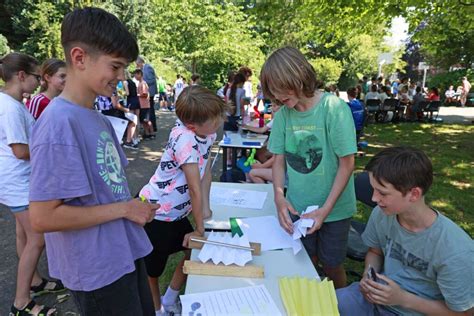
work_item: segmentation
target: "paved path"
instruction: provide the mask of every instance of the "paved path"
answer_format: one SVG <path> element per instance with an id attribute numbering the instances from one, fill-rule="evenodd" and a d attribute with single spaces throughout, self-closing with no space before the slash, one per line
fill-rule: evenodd
<path id="1" fill-rule="evenodd" d="M 142 142 L 138 151 L 125 150 L 130 163 L 126 170 L 128 177 L 131 194 L 135 194 L 146 183 L 154 172 L 161 157 L 162 150 L 167 141 L 169 132 L 174 124 L 175 118 L 174 113 L 168 112 L 161 112 L 157 113 L 159 129 L 156 140 Z M 15 221 L 13 216 L 5 207 L 0 205 L 0 311 L 0 315 L 7 315 L 14 296 L 17 261 L 15 243 Z M 471 124 L 474 119 L 474 108 L 466 108 L 442 107 L 440 113 L 440 117 L 444 118 L 444 122 Z M 72 298 L 64 303 L 57 305 L 61 315 L 72 315 L 76 310 Z M 213 179 L 217 182 L 220 171 L 221 161 L 219 156 L 213 170 Z M 55 300 L 55 296 L 51 295 L 46 295 L 37 300 L 42 303 L 54 304 Z M 47 266 L 44 254 L 40 261 L 39 268 L 43 275 L 46 275 Z M 214 155 L 217 151 L 217 145 L 213 149 Z M 221 132 L 218 138 L 221 139 Z"/>

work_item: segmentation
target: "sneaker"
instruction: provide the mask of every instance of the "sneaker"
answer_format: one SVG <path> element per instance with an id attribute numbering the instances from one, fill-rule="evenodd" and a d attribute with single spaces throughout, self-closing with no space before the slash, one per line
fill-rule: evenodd
<path id="1" fill-rule="evenodd" d="M 127 142 L 123 144 L 123 147 L 130 149 L 134 149 L 136 150 L 138 149 L 138 145 L 137 145 L 132 142 Z"/>
<path id="2" fill-rule="evenodd" d="M 182 311 L 182 307 L 181 303 L 179 299 L 177 299 L 177 300 L 174 304 L 168 305 L 166 305 L 162 303 L 162 308 L 164 308 L 165 312 L 166 312 L 171 315 L 175 315 L 176 316 L 181 315 Z M 163 302 L 163 296 L 161 296 L 161 302 Z"/>

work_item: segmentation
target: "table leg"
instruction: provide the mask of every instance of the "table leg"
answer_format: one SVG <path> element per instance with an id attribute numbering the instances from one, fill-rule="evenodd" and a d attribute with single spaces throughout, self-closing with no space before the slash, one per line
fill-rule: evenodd
<path id="1" fill-rule="evenodd" d="M 235 168 L 237 167 L 237 148 L 233 147 L 232 150 L 232 167 Z"/>
<path id="2" fill-rule="evenodd" d="M 227 148 L 225 147 L 221 147 L 223 151 L 223 157 L 222 155 L 223 163 L 222 172 L 225 172 L 227 169 Z"/>

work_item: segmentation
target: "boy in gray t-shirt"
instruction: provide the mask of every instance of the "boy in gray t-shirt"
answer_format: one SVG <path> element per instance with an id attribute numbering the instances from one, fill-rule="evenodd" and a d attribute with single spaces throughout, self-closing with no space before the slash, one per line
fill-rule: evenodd
<path id="1" fill-rule="evenodd" d="M 447 315 L 454 312 L 470 314 L 474 311 L 473 271 L 474 245 L 472 240 L 465 232 L 449 219 L 425 204 L 424 197 L 433 180 L 432 165 L 427 156 L 420 150 L 404 147 L 396 147 L 386 149 L 377 154 L 366 166 L 374 191 L 372 199 L 379 204 L 373 211 L 362 237 L 369 249 L 365 259 L 365 271 L 361 281 L 345 288 L 337 290 L 340 315 L 390 315 L 397 314 L 410 315 L 433 314 Z M 370 278 L 369 267 L 373 267 L 376 277 Z"/>

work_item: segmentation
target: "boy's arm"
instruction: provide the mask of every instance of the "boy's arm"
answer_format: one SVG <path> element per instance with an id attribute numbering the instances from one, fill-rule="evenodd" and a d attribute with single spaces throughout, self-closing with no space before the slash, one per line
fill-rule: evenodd
<path id="1" fill-rule="evenodd" d="M 368 290 L 367 297 L 370 302 L 381 305 L 395 305 L 427 315 L 472 315 L 474 308 L 470 308 L 468 311 L 458 312 L 449 309 L 444 300 L 432 300 L 423 298 L 407 291 L 403 289 L 394 281 L 384 275 L 377 273 L 377 277 L 388 284 L 383 284 L 368 280 Z"/>
<path id="2" fill-rule="evenodd" d="M 30 159 L 29 145 L 27 144 L 16 143 L 8 145 L 11 147 L 11 148 L 14 155 L 17 159 L 28 160 Z"/>
<path id="3" fill-rule="evenodd" d="M 285 171 L 286 173 L 285 159 L 285 155 L 281 154 L 274 154 L 274 162 L 272 168 L 273 181 L 274 195 L 274 200 L 277 210 L 278 218 L 281 226 L 287 233 L 292 234 L 293 232 L 293 223 L 289 216 L 288 211 L 295 215 L 298 215 L 298 213 L 293 207 L 286 199 L 284 195 Z"/>
<path id="4" fill-rule="evenodd" d="M 210 208 L 210 203 L 209 199 L 210 195 L 210 190 L 212 179 L 211 166 L 212 164 L 211 159 L 208 159 L 203 179 L 201 180 L 202 194 L 202 205 L 203 219 L 206 219 L 212 216 L 212 212 Z"/>
<path id="5" fill-rule="evenodd" d="M 181 166 L 185 176 L 188 186 L 189 193 L 191 200 L 192 212 L 195 222 L 196 226 L 194 232 L 186 234 L 183 241 L 183 247 L 187 247 L 189 238 L 194 235 L 195 236 L 203 236 L 204 234 L 203 214 L 202 211 L 203 196 L 201 186 L 201 182 L 199 170 L 197 163 L 186 163 Z"/>
<path id="6" fill-rule="evenodd" d="M 354 155 L 352 154 L 344 157 L 339 157 L 339 164 L 335 179 L 332 187 L 328 197 L 322 207 L 308 214 L 302 215 L 302 218 L 310 218 L 314 220 L 314 223 L 312 228 L 308 230 L 307 234 L 311 234 L 317 230 L 319 230 L 325 220 L 332 210 L 337 200 L 347 184 L 348 181 L 353 172 L 355 163 Z"/>
<path id="7" fill-rule="evenodd" d="M 30 207 L 29 211 L 32 228 L 36 231 L 40 233 L 59 231 L 65 231 L 82 229 L 98 225 L 118 219 L 124 218 L 143 226 L 152 220 L 155 214 L 155 210 L 159 208 L 159 204 L 151 204 L 142 202 L 136 199 L 125 202 L 120 202 L 94 206 L 72 206 L 64 204 L 62 200 L 41 201 L 41 202 L 30 201 Z"/>

